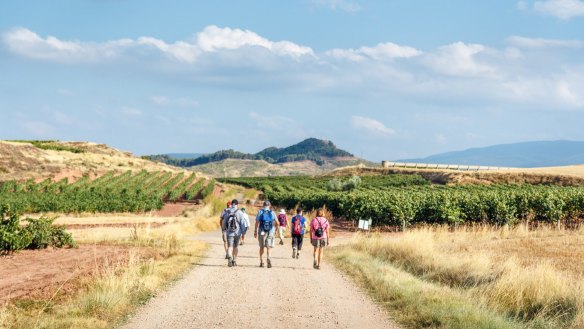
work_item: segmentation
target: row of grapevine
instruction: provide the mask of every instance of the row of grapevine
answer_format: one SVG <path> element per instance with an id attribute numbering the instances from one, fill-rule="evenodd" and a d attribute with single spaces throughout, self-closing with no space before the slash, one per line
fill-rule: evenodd
<path id="1" fill-rule="evenodd" d="M 315 190 L 306 187 L 322 185 L 328 178 L 297 177 L 293 180 L 286 178 L 263 179 L 247 178 L 226 179 L 228 182 L 262 190 L 264 194 L 273 204 L 290 209 L 300 205 L 307 209 L 315 209 L 326 205 L 336 217 L 351 219 L 372 219 L 375 224 L 397 225 L 421 223 L 444 224 L 471 222 L 498 224 L 513 224 L 522 220 L 552 222 L 584 219 L 584 187 L 566 187 L 535 185 L 478 185 L 440 186 L 425 184 L 407 184 L 391 186 L 392 179 L 385 175 L 381 178 L 363 178 L 363 185 L 350 192 L 331 192 L 322 188 Z M 391 184 L 383 185 L 384 179 Z"/>
<path id="2" fill-rule="evenodd" d="M 168 201 L 191 200 L 204 192 L 205 179 L 198 179 L 194 173 L 185 177 L 185 173 L 175 174 L 168 172 L 152 172 L 142 171 L 135 173 L 129 171 L 117 175 L 112 172 L 106 174 L 94 180 L 84 177 L 71 184 L 66 178 L 55 183 L 48 179 L 38 183 L 30 180 L 24 182 L 12 181 L 0 183 L 0 200 L 15 210 L 27 213 L 50 212 L 72 213 L 81 212 L 142 212 L 161 208 Z"/>

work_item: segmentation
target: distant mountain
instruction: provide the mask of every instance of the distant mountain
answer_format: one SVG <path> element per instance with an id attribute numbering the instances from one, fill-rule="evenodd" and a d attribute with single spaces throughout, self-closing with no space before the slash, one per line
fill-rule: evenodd
<path id="1" fill-rule="evenodd" d="M 223 150 L 210 154 L 202 155 L 195 158 L 178 158 L 167 155 L 163 155 L 145 156 L 145 158 L 181 167 L 191 167 L 229 159 L 250 160 L 259 160 L 264 161 L 270 164 L 278 164 L 310 160 L 319 165 L 324 165 L 327 158 L 335 158 L 346 157 L 353 158 L 352 154 L 336 147 L 333 142 L 314 138 L 309 138 L 297 144 L 284 148 L 271 147 L 254 154 L 244 153 L 230 149 L 228 150 Z"/>
<path id="2" fill-rule="evenodd" d="M 172 158 L 181 159 L 192 159 L 197 158 L 203 155 L 203 153 L 167 153 L 169 154 L 164 154 Z"/>
<path id="3" fill-rule="evenodd" d="M 476 148 L 460 151 L 450 152 L 433 155 L 426 158 L 399 160 L 405 162 L 412 162 L 438 164 L 456 164 L 507 167 L 530 168 L 541 167 L 562 166 L 580 164 L 584 164 L 584 142 L 576 141 L 537 141 L 533 142 L 527 142 L 497 145 L 480 148 Z"/>

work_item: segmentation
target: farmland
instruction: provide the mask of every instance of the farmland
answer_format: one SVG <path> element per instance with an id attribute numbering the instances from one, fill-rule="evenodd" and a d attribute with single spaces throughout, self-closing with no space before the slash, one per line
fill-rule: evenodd
<path id="1" fill-rule="evenodd" d="M 119 174 L 112 171 L 92 180 L 87 175 L 72 183 L 66 178 L 55 182 L 50 178 L 37 183 L 33 180 L 21 181 L 11 181 L 0 183 L 0 200 L 15 211 L 27 213 L 42 213 L 47 212 L 70 213 L 79 213 L 83 212 L 100 213 L 141 212 L 157 209 L 161 209 L 165 202 L 188 201 L 198 198 L 203 198 L 212 193 L 215 183 L 202 178 L 198 178 L 195 173 L 149 172 L 144 170 L 136 173 L 129 171 Z"/>
<path id="2" fill-rule="evenodd" d="M 393 174 L 388 175 L 347 178 L 318 177 L 234 178 L 227 178 L 222 181 L 258 189 L 274 204 L 290 209 L 300 205 L 307 209 L 315 209 L 326 205 L 334 217 L 354 220 L 359 219 L 372 219 L 375 225 L 453 224 L 471 223 L 498 225 L 515 224 L 521 221 L 575 225 L 579 225 L 580 218 L 584 217 L 584 188 L 571 186 L 536 185 L 526 184 L 482 184 L 442 185 L 432 184 L 421 176 Z"/>

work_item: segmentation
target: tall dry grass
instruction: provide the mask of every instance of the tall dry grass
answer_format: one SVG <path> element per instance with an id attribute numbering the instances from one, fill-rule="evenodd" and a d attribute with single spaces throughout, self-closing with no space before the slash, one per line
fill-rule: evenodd
<path id="1" fill-rule="evenodd" d="M 510 254 L 506 247 L 511 244 L 530 243 L 538 242 L 545 243 L 546 248 L 565 248 L 568 240 L 582 241 L 584 235 L 582 231 L 560 231 L 550 228 L 531 231 L 521 227 L 496 229 L 488 227 L 463 227 L 453 232 L 450 228 L 422 228 L 389 237 L 377 236 L 367 237 L 360 235 L 354 238 L 349 248 L 370 256 L 376 260 L 410 274 L 423 281 L 458 291 L 463 291 L 471 303 L 484 306 L 490 310 L 530 328 L 584 328 L 584 285 L 581 278 L 561 270 L 546 259 L 541 259 L 534 255 Z M 581 262 L 580 258 L 574 257 L 572 262 Z M 487 246 L 482 249 L 475 246 Z"/>

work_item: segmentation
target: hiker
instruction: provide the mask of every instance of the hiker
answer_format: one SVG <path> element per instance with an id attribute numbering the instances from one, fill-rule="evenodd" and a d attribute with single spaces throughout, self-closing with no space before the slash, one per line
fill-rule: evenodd
<path id="1" fill-rule="evenodd" d="M 293 258 L 299 259 L 299 255 L 302 248 L 306 225 L 306 220 L 303 216 L 303 209 L 297 207 L 297 213 L 291 220 L 291 224 L 292 246 L 293 250 L 292 257 Z"/>
<path id="2" fill-rule="evenodd" d="M 221 227 L 222 231 L 222 237 L 224 246 L 225 254 L 226 252 L 225 259 L 228 259 L 228 251 L 227 253 L 228 248 L 227 244 L 226 233 L 224 229 L 222 228 L 224 227 L 223 223 L 223 219 L 227 210 L 231 208 L 232 204 L 232 201 L 228 201 L 227 204 L 227 208 L 226 208 L 222 211 L 220 215 L 219 226 Z"/>
<path id="3" fill-rule="evenodd" d="M 223 226 L 222 228 L 225 232 L 227 243 L 228 266 L 230 267 L 237 266 L 237 262 L 238 248 L 240 240 L 243 217 L 242 211 L 238 209 L 238 202 L 235 198 L 231 203 L 231 208 L 228 208 L 224 214 L 223 221 Z"/>
<path id="4" fill-rule="evenodd" d="M 254 236 L 254 238 L 258 238 L 259 245 L 260 249 L 260 267 L 264 267 L 263 256 L 265 248 L 267 255 L 267 267 L 270 268 L 272 267 L 270 256 L 270 249 L 274 247 L 274 238 L 276 227 L 274 227 L 279 225 L 278 220 L 277 222 L 275 213 L 270 209 L 271 203 L 266 200 L 263 204 L 264 208 L 259 211 L 256 217 Z"/>
<path id="5" fill-rule="evenodd" d="M 245 208 L 241 208 L 242 214 L 243 212 L 242 219 L 242 228 L 240 245 L 242 245 L 244 244 L 245 236 L 250 225 L 250 220 Z"/>
<path id="6" fill-rule="evenodd" d="M 279 244 L 282 245 L 284 245 L 284 240 L 283 242 L 285 232 L 287 227 L 287 218 L 286 213 L 284 209 L 281 209 L 278 216 L 279 228 L 279 234 L 280 240 Z"/>
<path id="7" fill-rule="evenodd" d="M 313 267 L 316 269 L 320 269 L 320 265 L 322 254 L 323 248 L 329 244 L 330 228 L 329 222 L 324 216 L 324 212 L 322 209 L 318 209 L 316 217 L 311 222 L 310 226 L 311 230 L 311 242 L 314 248 L 313 256 L 314 260 Z"/>

